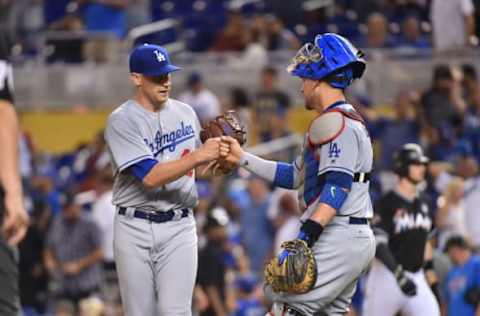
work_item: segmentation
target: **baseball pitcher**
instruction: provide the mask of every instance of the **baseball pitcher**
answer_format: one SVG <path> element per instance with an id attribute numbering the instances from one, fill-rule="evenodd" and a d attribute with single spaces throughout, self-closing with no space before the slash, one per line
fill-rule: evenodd
<path id="1" fill-rule="evenodd" d="M 117 208 L 114 227 L 114 253 L 125 314 L 129 316 L 152 316 L 191 315 L 191 303 L 197 268 L 197 238 L 192 209 L 197 204 L 197 191 L 195 185 L 195 168 L 228 153 L 228 146 L 220 144 L 220 138 L 210 138 L 202 145 L 199 137 L 200 125 L 193 109 L 188 105 L 169 98 L 171 83 L 170 73 L 181 69 L 171 63 L 167 51 L 160 46 L 144 44 L 134 49 L 129 58 L 131 78 L 136 90 L 134 97 L 116 108 L 108 119 L 105 136 L 114 172 L 113 203 Z"/>
<path id="2" fill-rule="evenodd" d="M 311 123 L 305 138 L 302 154 L 291 164 L 265 160 L 243 151 L 236 141 L 228 137 L 222 137 L 222 142 L 230 143 L 230 153 L 226 160 L 239 165 L 280 187 L 298 190 L 300 203 L 303 208 L 302 225 L 297 239 L 283 244 L 284 250 L 266 267 L 265 274 L 266 282 L 265 293 L 274 303 L 270 315 L 317 315 L 321 313 L 329 315 L 343 315 L 349 311 L 349 306 L 359 277 L 367 268 L 375 254 L 375 239 L 368 222 L 373 213 L 369 190 L 369 177 L 372 166 L 372 146 L 363 119 L 345 99 L 344 91 L 354 80 L 362 76 L 366 66 L 361 53 L 346 39 L 336 34 L 328 33 L 316 36 L 314 43 L 308 43 L 299 50 L 288 69 L 291 74 L 302 79 L 302 91 L 307 109 L 317 111 L 318 115 Z"/>

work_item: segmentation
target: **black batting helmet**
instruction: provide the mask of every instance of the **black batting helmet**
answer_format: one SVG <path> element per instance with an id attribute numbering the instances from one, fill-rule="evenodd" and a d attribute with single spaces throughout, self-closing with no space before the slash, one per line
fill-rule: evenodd
<path id="1" fill-rule="evenodd" d="M 429 158 L 425 156 L 422 149 L 418 144 L 412 143 L 408 143 L 403 145 L 400 149 L 395 152 L 393 158 L 394 171 L 401 177 L 408 177 L 408 166 L 412 164 L 426 164 L 429 162 Z"/>

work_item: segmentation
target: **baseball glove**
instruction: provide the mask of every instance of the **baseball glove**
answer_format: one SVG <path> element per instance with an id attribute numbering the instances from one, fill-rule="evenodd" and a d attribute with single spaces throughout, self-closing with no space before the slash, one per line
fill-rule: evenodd
<path id="1" fill-rule="evenodd" d="M 203 144 L 207 139 L 214 137 L 226 136 L 230 136 L 236 139 L 241 146 L 246 142 L 246 131 L 244 126 L 234 111 L 227 111 L 225 114 L 218 116 L 213 120 L 207 123 L 200 133 L 200 138 Z M 219 159 L 217 162 L 217 169 L 221 171 L 222 173 L 227 174 L 236 168 L 236 165 L 230 163 L 224 159 Z"/>
<path id="2" fill-rule="evenodd" d="M 283 292 L 293 294 L 302 294 L 311 290 L 315 284 L 317 277 L 317 268 L 315 259 L 312 251 L 304 240 L 297 239 L 285 242 L 280 246 L 290 253 L 280 265 L 278 257 L 273 258 L 266 267 L 264 272 L 266 283 L 270 285 L 275 292 Z"/>

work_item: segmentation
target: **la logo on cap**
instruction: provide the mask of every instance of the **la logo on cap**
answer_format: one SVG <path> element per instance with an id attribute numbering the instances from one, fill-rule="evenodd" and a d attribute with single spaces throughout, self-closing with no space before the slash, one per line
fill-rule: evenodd
<path id="1" fill-rule="evenodd" d="M 166 59 L 165 55 L 161 52 L 157 50 L 155 50 L 154 53 L 156 56 L 158 62 L 161 62 L 166 60 Z"/>

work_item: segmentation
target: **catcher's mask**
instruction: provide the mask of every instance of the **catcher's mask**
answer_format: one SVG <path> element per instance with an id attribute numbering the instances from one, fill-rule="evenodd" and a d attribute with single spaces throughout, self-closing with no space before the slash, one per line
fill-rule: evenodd
<path id="1" fill-rule="evenodd" d="M 363 53 L 355 48 L 347 39 L 337 34 L 331 33 L 326 33 L 315 37 L 314 43 L 307 43 L 300 49 L 292 60 L 291 64 L 287 67 L 287 71 L 295 76 L 316 80 L 326 80 L 332 87 L 337 88 L 344 89 L 350 85 L 354 79 L 360 78 L 363 74 L 367 65 L 363 57 Z"/>

